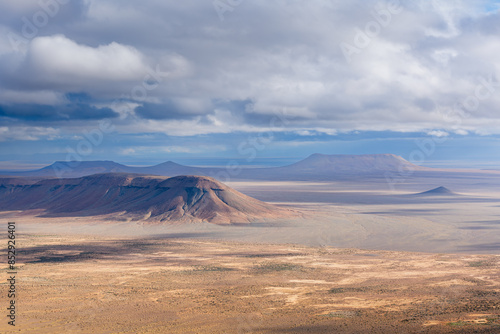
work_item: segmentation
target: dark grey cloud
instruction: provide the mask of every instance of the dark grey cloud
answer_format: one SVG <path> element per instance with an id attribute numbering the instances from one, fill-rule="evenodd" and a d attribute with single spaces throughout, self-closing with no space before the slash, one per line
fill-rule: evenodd
<path id="1" fill-rule="evenodd" d="M 73 0 L 69 1 L 65 0 L 25 0 L 21 1 L 0 1 L 0 21 L 4 25 L 11 27 L 13 33 L 17 33 L 21 37 L 30 38 L 31 33 L 38 35 L 40 33 L 49 33 L 70 25 L 73 25 L 86 17 L 90 6 L 90 2 L 83 0 Z"/>
<path id="2" fill-rule="evenodd" d="M 170 100 L 168 100 L 160 104 L 146 103 L 142 105 L 135 108 L 135 113 L 140 117 L 146 119 L 160 120 L 179 119 L 189 119 L 198 115 L 187 113 L 180 107 Z"/>
<path id="3" fill-rule="evenodd" d="M 0 105 L 0 117 L 4 117 L 12 119 L 22 120 L 28 122 L 43 122 L 62 121 L 85 120 L 99 120 L 109 118 L 114 118 L 120 116 L 110 108 L 99 108 L 87 104 L 77 103 L 72 103 L 70 104 L 56 106 L 29 104 Z"/>

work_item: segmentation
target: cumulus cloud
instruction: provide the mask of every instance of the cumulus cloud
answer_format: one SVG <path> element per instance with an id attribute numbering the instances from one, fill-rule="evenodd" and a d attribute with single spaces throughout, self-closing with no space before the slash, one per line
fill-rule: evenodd
<path id="1" fill-rule="evenodd" d="M 139 51 L 133 47 L 119 44 L 115 42 L 105 45 L 100 45 L 94 48 L 84 45 L 78 44 L 62 35 L 35 38 L 31 43 L 26 58 L 28 69 L 37 75 L 54 80 L 98 80 L 110 81 L 133 80 L 141 80 L 147 72 L 148 68 L 143 61 L 143 57 Z"/>
<path id="2" fill-rule="evenodd" d="M 177 79 L 188 74 L 191 68 L 185 58 L 173 52 L 165 52 L 157 57 L 151 58 L 145 55 L 135 47 L 114 42 L 107 44 L 100 44 L 95 47 L 78 43 L 62 34 L 50 36 L 36 37 L 29 43 L 29 47 L 26 52 L 10 52 L 0 56 L 3 61 L 0 65 L 0 84 L 10 91 L 51 91 L 55 94 L 62 94 L 74 92 L 85 92 L 97 99 L 117 100 L 123 98 L 153 101 L 158 94 L 151 94 L 163 81 Z"/>

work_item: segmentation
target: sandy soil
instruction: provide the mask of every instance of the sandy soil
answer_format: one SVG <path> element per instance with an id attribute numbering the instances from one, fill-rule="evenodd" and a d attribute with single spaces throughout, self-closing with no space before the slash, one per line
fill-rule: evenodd
<path id="1" fill-rule="evenodd" d="M 5 320 L 0 323 L 0 333 L 310 333 L 500 333 L 500 274 L 498 267 L 500 255 L 470 255 L 430 254 L 298 246 L 166 238 L 111 238 L 81 235 L 34 235 L 20 234 L 18 239 L 21 253 L 18 277 L 18 317 L 16 331 L 11 331 Z M 0 295 L 6 296 L 7 284 L 2 281 Z"/>

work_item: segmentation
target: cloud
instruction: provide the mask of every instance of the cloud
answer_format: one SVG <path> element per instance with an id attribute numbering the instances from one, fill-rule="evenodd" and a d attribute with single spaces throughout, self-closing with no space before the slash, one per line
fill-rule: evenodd
<path id="1" fill-rule="evenodd" d="M 45 139 L 52 140 L 58 137 L 60 133 L 60 130 L 50 127 L 36 127 L 18 126 L 0 126 L 0 142 L 7 141 L 15 140 L 20 141 L 36 141 L 41 139 Z"/>
<path id="2" fill-rule="evenodd" d="M 83 120 L 97 120 L 118 117 L 118 114 L 109 108 L 98 108 L 90 105 L 78 103 L 74 103 L 70 104 L 53 106 L 48 105 L 28 104 L 0 105 L 0 117 L 4 117 L 12 119 L 22 120 L 28 122 L 45 121 L 60 121 Z"/>
<path id="3" fill-rule="evenodd" d="M 441 138 L 441 137 L 445 137 L 449 136 L 449 133 L 445 131 L 435 130 L 433 130 L 426 133 L 430 136 Z"/>
<path id="4" fill-rule="evenodd" d="M 29 70 L 37 75 L 54 81 L 79 80 L 92 80 L 117 81 L 142 80 L 148 69 L 141 54 L 136 48 L 113 42 L 109 44 L 94 47 L 78 44 L 62 35 L 56 35 L 36 38 L 31 42 L 26 59 Z"/>
<path id="5" fill-rule="evenodd" d="M 469 134 L 468 131 L 466 131 L 462 129 L 459 129 L 454 132 L 459 135 L 464 135 L 464 136 Z"/>
<path id="6" fill-rule="evenodd" d="M 31 40 L 25 53 L 2 51 L 4 44 L 0 39 L 0 95 L 3 115 L 27 122 L 68 120 L 68 124 L 86 119 L 113 118 L 119 133 L 165 133 L 178 136 L 238 132 L 293 131 L 306 137 L 323 133 L 333 135 L 341 132 L 362 131 L 427 132 L 431 129 L 452 133 L 499 133 L 500 85 L 458 124 L 446 120 L 441 111 L 452 109 L 475 93 L 482 80 L 494 75 L 500 76 L 500 36 L 500 12 L 487 1 L 443 0 L 402 2 L 402 12 L 391 15 L 390 19 L 348 63 L 340 47 L 341 43 L 354 43 L 358 33 L 377 20 L 373 12 L 386 10 L 388 5 L 383 2 L 377 5 L 362 0 L 344 1 L 272 1 L 258 0 L 247 2 L 225 14 L 225 20 L 221 22 L 211 2 L 153 0 L 141 2 L 109 0 L 98 1 L 90 0 L 71 11 L 63 11 Z M 34 1 L 28 5 L 12 5 L 1 7 L 18 18 L 38 10 Z M 16 24 L 6 20 L 0 30 L 19 32 L 20 20 Z M 71 101 L 69 93 L 87 94 L 86 101 Z M 79 24 L 67 24 L 72 14 Z M 278 130 L 273 121 L 277 116 L 280 121 Z M 140 90 L 145 96 L 133 95 Z"/>
<path id="7" fill-rule="evenodd" d="M 168 99 L 159 104 L 145 103 L 135 109 L 135 114 L 142 118 L 158 120 L 175 119 L 185 119 L 192 118 L 198 115 L 202 115 L 210 112 L 214 109 L 209 101 L 204 101 L 192 99 L 184 99 Z"/>
<path id="8" fill-rule="evenodd" d="M 156 146 L 137 146 L 124 148 L 120 150 L 119 154 L 126 156 L 138 155 L 157 154 L 173 153 L 188 154 L 197 154 L 204 153 L 208 151 L 214 152 L 218 152 L 225 151 L 227 148 L 223 145 L 201 145 L 199 144 L 195 145 L 189 144 L 184 145 Z"/>
<path id="9" fill-rule="evenodd" d="M 64 95 L 58 92 L 47 90 L 33 91 L 11 90 L 6 89 L 4 90 L 0 90 L 0 101 L 5 104 L 34 104 L 51 105 L 58 104 L 65 101 Z"/>
<path id="10" fill-rule="evenodd" d="M 117 100 L 125 98 L 151 102 L 157 101 L 164 91 L 158 89 L 161 84 L 184 77 L 190 74 L 191 66 L 184 57 L 174 52 L 166 51 L 154 56 L 148 56 L 133 46 L 123 44 L 112 41 L 106 44 L 98 41 L 96 46 L 79 43 L 61 34 L 48 36 L 36 37 L 32 39 L 26 52 L 6 52 L 2 50 L 2 42 L 0 38 L 0 88 L 12 91 L 52 91 L 56 94 L 63 94 L 75 92 L 84 92 L 97 99 Z"/>

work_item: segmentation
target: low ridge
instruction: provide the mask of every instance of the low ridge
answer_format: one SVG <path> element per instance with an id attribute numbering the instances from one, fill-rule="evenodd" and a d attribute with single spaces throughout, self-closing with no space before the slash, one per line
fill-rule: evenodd
<path id="1" fill-rule="evenodd" d="M 39 170 L 27 173 L 35 176 L 50 177 L 80 177 L 100 173 L 108 173 L 129 172 L 130 167 L 111 161 L 56 161 L 55 163 Z"/>
<path id="2" fill-rule="evenodd" d="M 455 195 L 457 194 L 443 186 L 441 186 L 430 190 L 415 194 L 415 195 L 428 196 L 442 196 L 451 195 Z"/>

